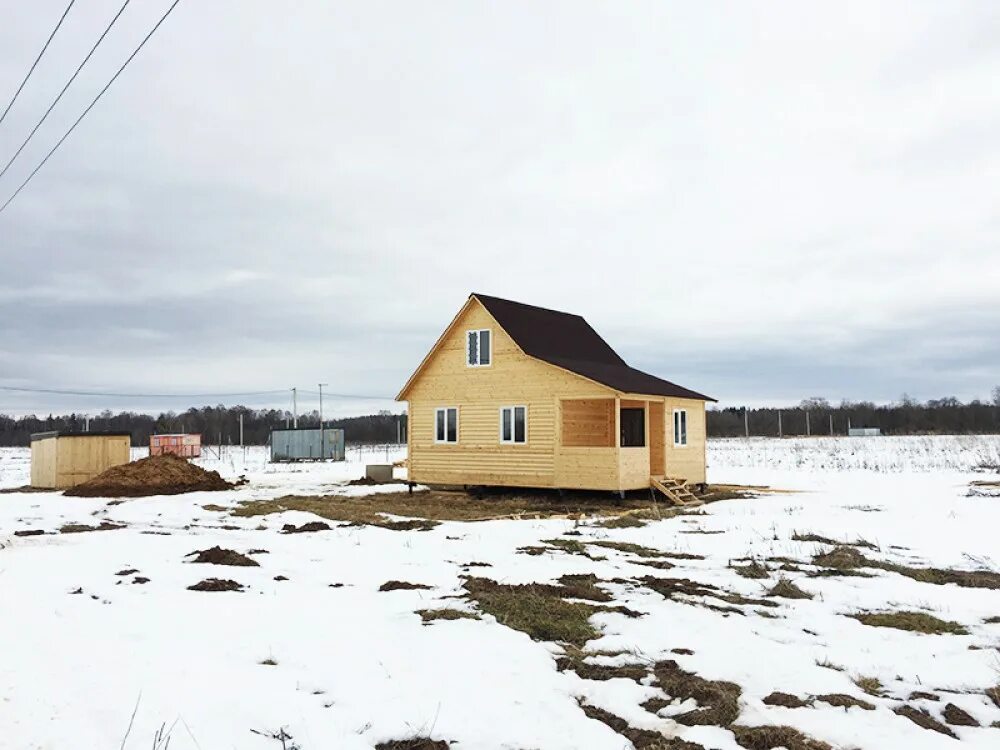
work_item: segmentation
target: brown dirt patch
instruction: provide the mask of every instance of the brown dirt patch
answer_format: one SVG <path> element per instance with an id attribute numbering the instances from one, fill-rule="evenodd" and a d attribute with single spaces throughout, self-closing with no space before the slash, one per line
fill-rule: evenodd
<path id="1" fill-rule="evenodd" d="M 952 703 L 947 703 L 943 711 L 942 715 L 946 723 L 955 726 L 980 727 L 980 723 L 972 716 L 964 710 Z"/>
<path id="2" fill-rule="evenodd" d="M 801 699 L 794 695 L 782 692 L 774 691 L 762 700 L 764 704 L 775 706 L 781 706 L 789 708 L 801 708 L 811 705 L 810 701 Z"/>
<path id="3" fill-rule="evenodd" d="M 908 705 L 902 705 L 893 709 L 893 712 L 908 719 L 919 726 L 923 728 L 944 734 L 953 738 L 957 739 L 957 735 L 949 728 L 931 716 L 926 710 L 918 709 Z"/>
<path id="4" fill-rule="evenodd" d="M 845 545 L 841 545 L 828 552 L 819 554 L 814 556 L 812 561 L 814 565 L 821 567 L 839 569 L 849 569 L 866 566 L 870 563 L 867 558 L 855 548 Z"/>
<path id="5" fill-rule="evenodd" d="M 776 748 L 784 748 L 784 750 L 834 750 L 828 743 L 814 739 L 791 727 L 785 726 L 768 726 L 750 727 L 737 725 L 730 727 L 734 734 L 736 743 L 747 750 L 772 750 Z"/>
<path id="6" fill-rule="evenodd" d="M 657 684 L 665 693 L 673 698 L 684 700 L 691 699 L 695 700 L 699 707 L 690 711 L 670 717 L 676 722 L 690 726 L 699 725 L 711 725 L 727 727 L 735 721 L 739 714 L 740 686 L 732 682 L 708 680 L 684 670 L 673 660 L 657 662 L 653 669 Z"/>
<path id="7" fill-rule="evenodd" d="M 64 495 L 83 497 L 136 497 L 178 494 L 197 491 L 218 491 L 231 489 L 240 485 L 225 481 L 216 471 L 207 471 L 174 454 L 163 454 L 112 467 L 88 481 L 66 490 Z"/>
<path id="8" fill-rule="evenodd" d="M 433 587 L 427 585 L 403 581 L 393 580 L 384 582 L 379 588 L 379 591 L 384 592 L 399 590 L 428 590 Z"/>
<path id="9" fill-rule="evenodd" d="M 602 681 L 619 678 L 630 679 L 638 683 L 649 674 L 649 667 L 643 664 L 627 664 L 615 666 L 608 666 L 586 661 L 589 656 L 596 656 L 601 654 L 588 653 L 579 649 L 568 647 L 565 655 L 556 659 L 556 667 L 558 671 L 573 671 L 582 679 Z"/>
<path id="10" fill-rule="evenodd" d="M 314 521 L 305 523 L 299 526 L 292 524 L 286 524 L 282 526 L 281 533 L 285 534 L 308 533 L 331 530 L 331 527 L 325 522 Z"/>
<path id="11" fill-rule="evenodd" d="M 222 548 L 217 546 L 203 550 L 197 550 L 187 554 L 186 557 L 196 556 L 187 562 L 198 563 L 234 566 L 259 566 L 258 562 L 236 551 Z"/>
<path id="12" fill-rule="evenodd" d="M 866 710 L 873 710 L 877 707 L 871 703 L 846 694 L 826 694 L 816 696 L 816 700 L 824 702 L 837 707 L 841 707 L 845 708 L 856 707 Z"/>
<path id="13" fill-rule="evenodd" d="M 1000 685 L 998 685 L 993 687 L 989 688 L 984 691 L 985 695 L 1000 709 Z"/>
<path id="14" fill-rule="evenodd" d="M 940 701 L 940 697 L 936 694 L 924 691 L 915 691 L 910 693 L 908 700 L 915 700 L 922 699 L 936 702 Z"/>
<path id="15" fill-rule="evenodd" d="M 658 732 L 633 727 L 620 717 L 597 707 L 581 702 L 579 706 L 587 717 L 601 722 L 608 726 L 615 732 L 629 740 L 637 750 L 648 750 L 671 747 L 671 745 L 662 744 L 668 741 Z"/>
<path id="16" fill-rule="evenodd" d="M 681 578 L 665 578 L 650 576 L 646 576 L 639 579 L 639 583 L 669 599 L 683 603 L 692 604 L 698 604 L 679 597 L 678 595 L 686 597 L 712 597 L 733 605 L 742 605 L 772 607 L 778 607 L 777 603 L 768 600 L 746 597 L 740 594 L 723 590 L 708 584 L 699 583 L 689 579 Z M 721 608 L 721 611 L 727 611 L 740 614 L 744 614 L 741 610 L 734 608 Z M 711 604 L 700 604 L 713 609 L 719 609 Z"/>
<path id="17" fill-rule="evenodd" d="M 896 611 L 892 612 L 866 612 L 854 614 L 849 616 L 868 626 L 879 627 L 885 627 L 927 634 L 943 634 L 964 635 L 968 632 L 965 627 L 956 622 L 943 620 L 923 612 L 913 611 Z"/>
<path id="18" fill-rule="evenodd" d="M 77 524 L 67 524 L 60 527 L 59 532 L 63 534 L 93 532 L 96 531 L 108 531 L 126 528 L 125 524 L 103 521 L 97 525 Z"/>
<path id="19" fill-rule="evenodd" d="M 188 590 L 199 591 L 217 592 L 226 591 L 243 591 L 244 587 L 237 582 L 229 579 L 208 578 L 188 587 Z"/>
<path id="20" fill-rule="evenodd" d="M 139 572 L 139 569 L 128 568 L 127 569 L 123 569 L 115 573 L 116 576 L 126 576 L 134 574 Z"/>
<path id="21" fill-rule="evenodd" d="M 14 536 L 21 537 L 26 537 L 42 535 L 46 533 L 43 529 L 25 529 L 23 530 L 17 530 L 14 532 Z"/>

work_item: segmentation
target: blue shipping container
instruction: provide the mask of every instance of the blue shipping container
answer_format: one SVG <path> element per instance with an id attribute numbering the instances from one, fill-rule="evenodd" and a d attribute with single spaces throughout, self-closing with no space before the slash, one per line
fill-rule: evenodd
<path id="1" fill-rule="evenodd" d="M 319 428 L 303 429 L 272 430 L 270 437 L 271 455 L 271 462 L 330 459 L 338 461 L 345 460 L 345 438 L 343 429 L 327 428 L 321 432 Z"/>

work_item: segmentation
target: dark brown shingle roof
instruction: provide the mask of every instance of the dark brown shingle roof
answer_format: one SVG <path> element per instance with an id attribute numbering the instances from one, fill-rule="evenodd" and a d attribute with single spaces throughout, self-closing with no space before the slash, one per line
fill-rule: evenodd
<path id="1" fill-rule="evenodd" d="M 475 293 L 471 297 L 478 299 L 506 332 L 526 354 L 623 392 L 711 401 L 715 399 L 630 367 L 581 316 Z"/>

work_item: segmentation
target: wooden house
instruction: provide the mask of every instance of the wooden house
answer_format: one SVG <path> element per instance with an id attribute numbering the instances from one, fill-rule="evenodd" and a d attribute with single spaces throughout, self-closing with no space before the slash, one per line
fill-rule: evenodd
<path id="1" fill-rule="evenodd" d="M 410 482 L 430 484 L 535 487 L 622 491 L 653 487 L 682 494 L 683 483 L 700 484 L 706 481 L 705 403 L 714 399 L 628 366 L 582 317 L 479 294 L 472 294 L 396 397 L 408 403 L 409 426 L 408 459 Z"/>
<path id="2" fill-rule="evenodd" d="M 55 431 L 31 434 L 31 486 L 36 488 L 65 489 L 89 480 L 112 466 L 129 463 L 131 440 L 129 432 L 100 432 L 72 433 Z"/>

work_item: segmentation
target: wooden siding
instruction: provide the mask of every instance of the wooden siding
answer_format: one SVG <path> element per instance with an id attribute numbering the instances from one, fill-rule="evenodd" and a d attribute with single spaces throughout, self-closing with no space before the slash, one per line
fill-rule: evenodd
<path id="1" fill-rule="evenodd" d="M 565 447 L 611 447 L 615 446 L 614 435 L 614 406 L 615 402 L 612 397 L 602 399 L 565 399 L 560 402 L 562 415 L 561 424 L 561 445 Z"/>
<path id="2" fill-rule="evenodd" d="M 477 300 L 462 313 L 424 367 L 410 383 L 407 392 L 410 425 L 408 453 L 411 480 L 419 483 L 518 486 L 584 486 L 574 482 L 556 483 L 556 449 L 561 424 L 556 423 L 560 398 L 607 398 L 612 392 L 606 387 L 524 355 Z M 502 445 L 499 441 L 499 423 L 501 406 L 526 405 L 528 413 L 526 445 Z M 466 366 L 466 330 L 489 328 L 492 333 L 492 365 L 485 367 Z M 435 408 L 449 406 L 459 407 L 458 444 L 437 444 L 434 440 Z M 608 450 L 611 468 L 617 463 L 612 450 Z"/>
<path id="3" fill-rule="evenodd" d="M 692 485 L 706 482 L 706 435 L 705 402 L 686 399 L 667 399 L 665 401 L 666 440 L 665 444 L 666 476 L 685 478 Z M 687 420 L 688 445 L 674 447 L 674 419 L 673 412 L 677 409 L 686 409 L 688 413 Z"/>
<path id="4" fill-rule="evenodd" d="M 90 479 L 112 466 L 130 462 L 130 438 L 126 435 L 117 436 L 101 435 L 75 435 L 48 438 L 32 442 L 32 487 L 63 489 L 74 486 Z"/>
<path id="5" fill-rule="evenodd" d="M 651 401 L 648 409 L 649 459 L 650 475 L 661 476 L 665 474 L 665 442 L 666 438 L 665 423 L 665 407 L 663 401 Z"/>

